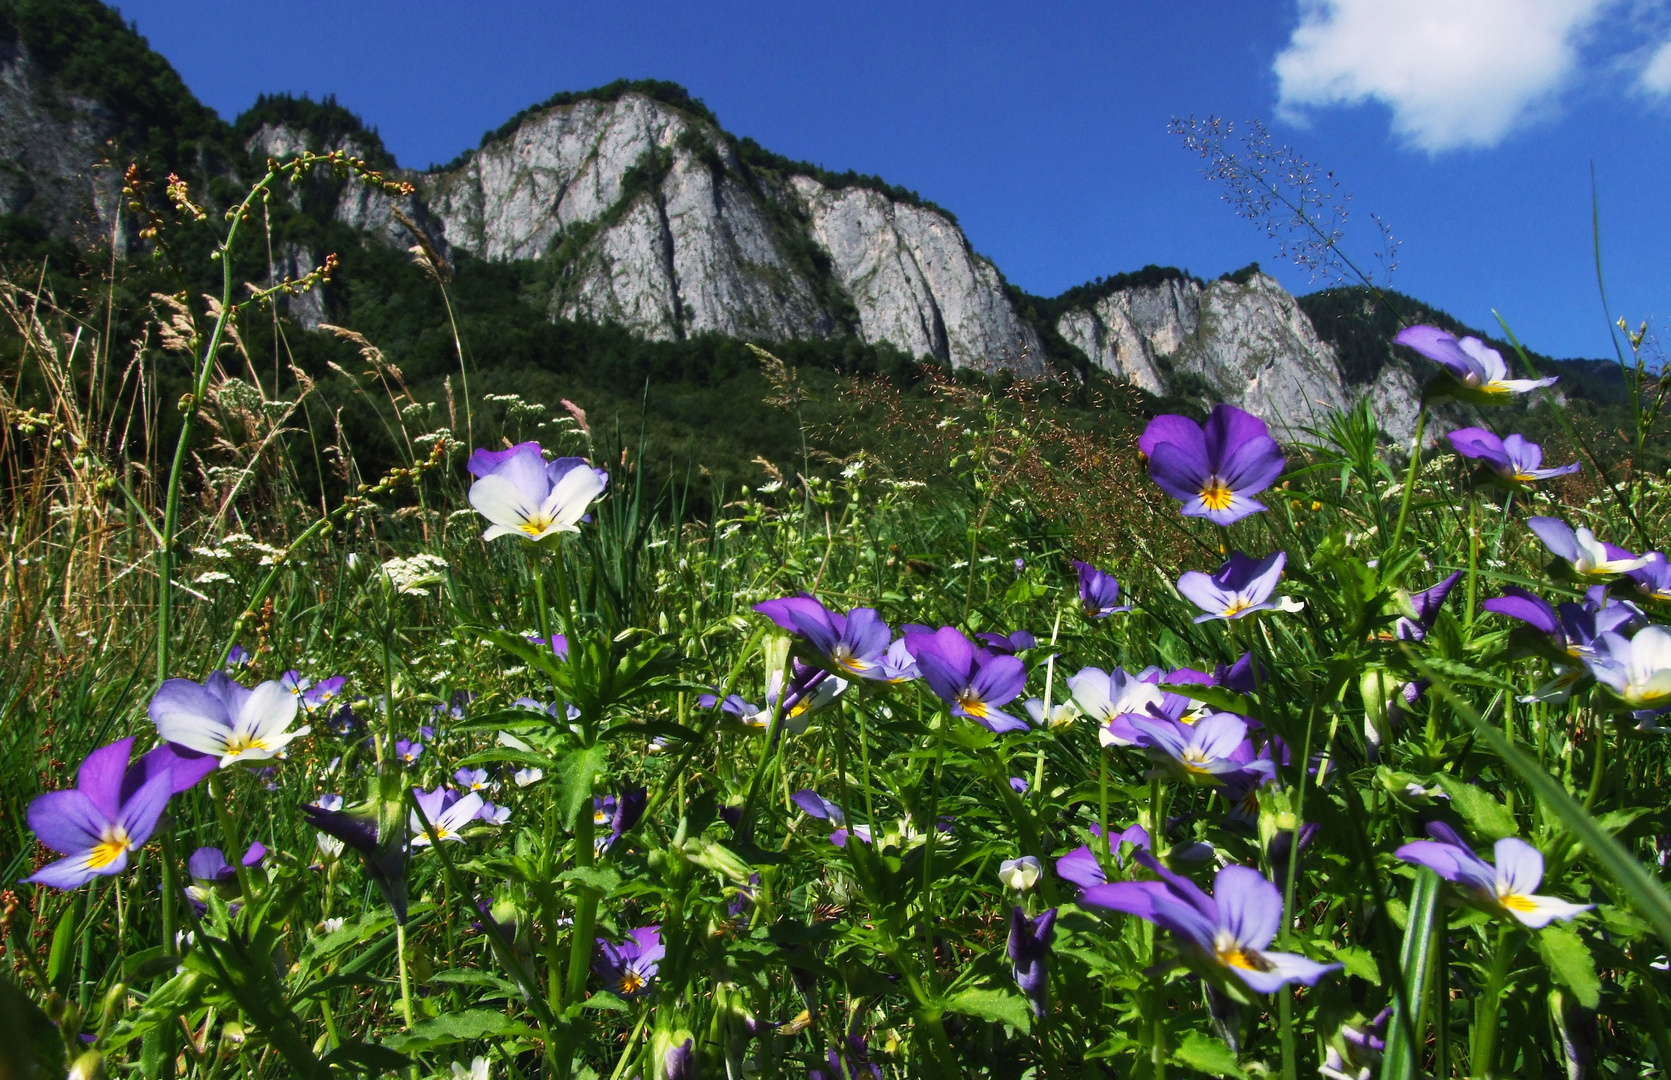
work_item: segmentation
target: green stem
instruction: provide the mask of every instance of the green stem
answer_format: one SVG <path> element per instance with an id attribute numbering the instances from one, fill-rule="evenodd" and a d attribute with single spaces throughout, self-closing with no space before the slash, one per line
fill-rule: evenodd
<path id="1" fill-rule="evenodd" d="M 409 1032 L 413 1023 L 408 966 L 406 955 L 406 941 L 405 926 L 403 922 L 396 922 L 398 971 L 400 981 L 402 1012 L 404 1025 Z"/>
<path id="2" fill-rule="evenodd" d="M 221 830 L 223 842 L 226 846 L 225 855 L 228 862 L 234 866 L 241 893 L 248 903 L 254 897 L 249 871 L 242 861 L 243 850 L 236 822 L 231 815 L 230 804 L 222 784 L 219 770 L 209 775 L 208 783 L 209 795 Z"/>
<path id="3" fill-rule="evenodd" d="M 1502 990 L 1509 964 L 1519 945 L 1518 934 L 1512 927 L 1505 925 L 1500 928 L 1490 971 L 1477 1006 L 1472 1052 L 1471 1075 L 1479 1080 L 1488 1080 L 1495 1075 L 1495 1060 Z"/>
<path id="4" fill-rule="evenodd" d="M 1409 466 L 1403 492 L 1400 511 L 1395 527 L 1394 534 L 1380 565 L 1390 570 L 1405 529 L 1413 498 L 1413 492 L 1420 469 L 1422 444 L 1428 417 L 1425 406 L 1419 414 L 1411 446 Z"/>

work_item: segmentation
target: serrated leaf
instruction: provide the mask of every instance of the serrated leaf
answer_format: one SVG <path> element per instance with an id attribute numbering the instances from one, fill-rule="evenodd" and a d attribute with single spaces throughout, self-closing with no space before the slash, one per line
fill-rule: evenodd
<path id="1" fill-rule="evenodd" d="M 1516 687 L 1499 676 L 1464 663 L 1439 657 L 1423 656 L 1423 666 L 1434 670 L 1455 682 L 1513 693 L 1519 693 Z"/>
<path id="2" fill-rule="evenodd" d="M 1504 805 L 1480 787 L 1470 784 L 1451 774 L 1439 773 L 1435 778 L 1438 785 L 1449 797 L 1452 806 L 1474 833 L 1486 840 L 1494 842 L 1500 839 L 1517 835 L 1518 830 L 1513 818 Z"/>
<path id="3" fill-rule="evenodd" d="M 621 875 L 613 869 L 592 866 L 571 868 L 559 875 L 558 881 L 573 883 L 597 893 L 604 898 L 611 895 L 621 882 Z"/>
<path id="4" fill-rule="evenodd" d="M 1245 1076 L 1238 1063 L 1234 1052 L 1222 1040 L 1192 1030 L 1183 1039 L 1172 1055 L 1174 1061 L 1210 1075 L 1240 1077 Z"/>
<path id="5" fill-rule="evenodd" d="M 582 810 L 591 811 L 593 777 L 605 766 L 606 748 L 599 743 L 571 752 L 563 757 L 556 768 L 560 795 L 559 805 L 565 827 L 572 829 Z"/>
<path id="6" fill-rule="evenodd" d="M 1582 1005 L 1588 1009 L 1595 1009 L 1599 1002 L 1600 983 L 1592 953 L 1575 931 L 1568 925 L 1550 924 L 1536 935 L 1536 944 L 1540 955 L 1556 981 L 1572 990 Z"/>
<path id="7" fill-rule="evenodd" d="M 556 763 L 547 756 L 506 747 L 498 747 L 469 755 L 454 762 L 456 767 L 466 767 L 484 764 L 506 762 L 546 769 L 553 769 L 557 767 Z"/>
<path id="8" fill-rule="evenodd" d="M 963 991 L 955 995 L 946 1002 L 946 1008 L 950 1011 L 991 1021 L 1004 1023 L 1024 1033 L 1030 1030 L 1032 1016 L 1026 1001 L 1019 995 L 998 990 L 977 988 Z"/>
<path id="9" fill-rule="evenodd" d="M 534 1034 L 529 1028 L 501 1013 L 482 1009 L 470 1009 L 414 1023 L 409 1034 L 396 1035 L 385 1039 L 385 1045 L 398 1050 L 427 1050 L 459 1042 L 472 1041 L 484 1038 Z"/>

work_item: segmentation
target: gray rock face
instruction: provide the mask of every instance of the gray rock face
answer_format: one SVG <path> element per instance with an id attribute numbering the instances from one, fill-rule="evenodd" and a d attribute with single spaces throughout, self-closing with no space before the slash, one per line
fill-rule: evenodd
<path id="1" fill-rule="evenodd" d="M 82 241 L 111 239 L 123 181 L 122 166 L 111 161 L 107 142 L 116 127 L 101 104 L 77 97 L 50 95 L 44 88 L 42 75 L 21 44 L 0 38 L 0 213 L 32 215 L 55 234 Z M 125 248 L 124 235 L 116 236 L 118 248 Z"/>
<path id="2" fill-rule="evenodd" d="M 887 342 L 915 355 L 930 355 L 957 368 L 972 367 L 983 370 L 1013 369 L 1030 376 L 1044 373 L 1042 349 L 1036 333 L 1019 318 L 1005 293 L 1001 277 L 992 263 L 974 254 L 961 230 L 943 216 L 925 208 L 896 203 L 877 192 L 858 187 L 831 191 L 809 177 L 797 176 L 792 183 L 806 210 L 813 236 L 830 257 L 835 276 L 854 301 L 859 313 L 860 335 L 868 342 Z"/>
<path id="3" fill-rule="evenodd" d="M 1232 403 L 1293 434 L 1350 401 L 1333 349 L 1321 339 L 1293 297 L 1267 276 L 1255 273 L 1244 285 L 1223 279 L 1203 286 L 1182 278 L 1111 293 L 1090 308 L 1070 310 L 1058 318 L 1057 331 L 1087 354 L 1092 363 L 1153 393 L 1204 391 L 1212 400 Z"/>

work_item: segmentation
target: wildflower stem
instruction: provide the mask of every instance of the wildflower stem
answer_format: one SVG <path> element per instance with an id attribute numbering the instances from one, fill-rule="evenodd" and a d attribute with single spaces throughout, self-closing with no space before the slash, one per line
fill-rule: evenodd
<path id="1" fill-rule="evenodd" d="M 209 795 L 221 830 L 223 842 L 226 846 L 227 861 L 234 867 L 241 893 L 247 901 L 253 898 L 250 875 L 241 857 L 243 851 L 236 822 L 231 815 L 230 803 L 224 790 L 219 771 L 209 774 L 208 783 Z"/>
<path id="2" fill-rule="evenodd" d="M 1478 1000 L 1471 1057 L 1470 1075 L 1481 1080 L 1489 1080 L 1495 1073 L 1496 1046 L 1502 990 L 1509 964 L 1519 945 L 1519 933 L 1507 924 L 1499 929 L 1491 967 L 1482 994 Z"/>
<path id="3" fill-rule="evenodd" d="M 406 939 L 404 922 L 397 921 L 396 927 L 398 968 L 401 991 L 401 998 L 403 1021 L 405 1028 L 410 1031 L 413 1021 L 411 1008 L 410 983 L 406 951 Z"/>
<path id="4" fill-rule="evenodd" d="M 1407 523 L 1417 477 L 1420 470 L 1421 452 L 1428 416 L 1428 411 L 1424 407 L 1419 414 L 1411 444 L 1410 461 L 1404 486 L 1400 511 L 1393 534 L 1380 565 L 1389 569 L 1395 565 L 1394 560 Z"/>

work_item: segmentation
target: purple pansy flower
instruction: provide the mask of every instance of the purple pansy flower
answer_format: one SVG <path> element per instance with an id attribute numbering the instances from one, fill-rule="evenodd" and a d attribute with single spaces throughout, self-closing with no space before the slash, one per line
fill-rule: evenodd
<path id="1" fill-rule="evenodd" d="M 1082 561 L 1074 561 L 1072 565 L 1077 573 L 1079 595 L 1083 611 L 1088 618 L 1105 618 L 1112 614 L 1131 611 L 1132 605 L 1117 605 L 1121 587 L 1114 576 L 1098 569 L 1090 564 Z"/>
<path id="2" fill-rule="evenodd" d="M 873 608 L 855 608 L 845 615 L 830 610 L 810 596 L 800 595 L 756 604 L 754 610 L 765 615 L 780 627 L 796 634 L 812 648 L 830 671 L 872 679 L 882 678 L 881 662 L 888 649 L 891 636 L 889 628 Z"/>
<path id="3" fill-rule="evenodd" d="M 597 953 L 592 966 L 609 990 L 624 998 L 635 998 L 644 992 L 656 975 L 665 951 L 659 932 L 659 924 L 629 930 L 627 938 L 618 946 L 602 938 L 596 939 Z"/>
<path id="4" fill-rule="evenodd" d="M 461 767 L 455 771 L 453 778 L 461 790 L 468 791 L 483 791 L 489 788 L 489 775 L 486 769 L 473 769 L 465 767 Z"/>
<path id="5" fill-rule="evenodd" d="M 1009 777 L 1008 782 L 1011 789 L 1017 794 L 1025 794 L 1029 789 L 1029 782 L 1025 777 Z"/>
<path id="6" fill-rule="evenodd" d="M 667 1047 L 662 1060 L 662 1080 L 695 1080 L 697 1073 L 697 1063 L 693 1048 L 694 1040 L 690 1036 L 681 1043 Z"/>
<path id="7" fill-rule="evenodd" d="M 1327 972 L 1340 969 L 1343 965 L 1318 963 L 1298 954 L 1267 951 L 1282 921 L 1283 903 L 1279 889 L 1253 869 L 1233 864 L 1217 871 L 1212 897 L 1184 878 L 1168 870 L 1147 851 L 1139 851 L 1135 858 L 1159 876 L 1159 881 L 1110 883 L 1085 889 L 1080 898 L 1081 905 L 1106 908 L 1131 914 L 1171 931 L 1194 960 L 1236 978 L 1256 993 L 1270 993 L 1293 981 L 1312 987 Z"/>
<path id="8" fill-rule="evenodd" d="M 431 842 L 425 823 L 426 818 L 440 840 L 462 842 L 461 830 L 478 817 L 483 804 L 481 796 L 474 791 L 461 797 L 457 791 L 439 785 L 434 791 L 425 792 L 415 787 L 412 794 L 418 807 L 410 813 L 411 847 L 428 846 Z"/>
<path id="9" fill-rule="evenodd" d="M 225 662 L 226 668 L 236 668 L 244 666 L 251 661 L 251 654 L 240 644 L 235 643 L 228 651 Z"/>
<path id="10" fill-rule="evenodd" d="M 1596 641 L 1602 633 L 1629 633 L 1633 626 L 1645 623 L 1645 616 L 1634 604 L 1609 599 L 1604 586 L 1596 586 L 1588 590 L 1584 605 L 1565 601 L 1556 607 L 1529 591 L 1516 586 L 1506 586 L 1502 597 L 1486 600 L 1482 605 L 1483 610 L 1519 620 L 1547 635 L 1556 650 L 1578 659 L 1594 656 Z"/>
<path id="11" fill-rule="evenodd" d="M 1527 519 L 1527 524 L 1553 555 L 1567 563 L 1574 574 L 1583 577 L 1602 577 L 1626 573 L 1644 566 L 1648 560 L 1615 545 L 1598 540 L 1587 526 L 1575 528 L 1555 517 L 1534 516 Z"/>
<path id="12" fill-rule="evenodd" d="M 346 676 L 336 676 L 322 680 L 307 687 L 301 692 L 300 699 L 302 707 L 307 713 L 312 714 L 326 708 L 340 693 L 346 682 Z"/>
<path id="13" fill-rule="evenodd" d="M 896 684 L 921 678 L 921 672 L 908 646 L 905 638 L 901 637 L 890 645 L 881 662 L 881 680 Z"/>
<path id="14" fill-rule="evenodd" d="M 1007 943 L 1007 953 L 1012 962 L 1012 975 L 1036 1018 L 1043 1018 L 1047 1010 L 1048 972 L 1047 965 L 1057 912 L 1053 906 L 1034 918 L 1028 919 L 1023 908 L 1017 907 L 1012 910 L 1010 931 Z"/>
<path id="15" fill-rule="evenodd" d="M 1082 888 L 1105 884 L 1106 878 L 1096 855 L 1088 845 L 1082 845 L 1056 860 L 1057 876 Z M 1109 849 L 1117 864 L 1123 866 L 1122 846 L 1130 843 L 1136 850 L 1151 851 L 1152 847 L 1148 830 L 1143 825 L 1135 824 L 1109 838 Z M 1215 851 L 1210 843 L 1192 841 L 1174 847 L 1166 854 L 1169 860 L 1175 862 L 1197 863 L 1211 859 Z M 1089 828 L 1093 838 L 1100 839 L 1103 832 L 1098 824 L 1092 823 Z"/>
<path id="16" fill-rule="evenodd" d="M 479 477 L 472 485 L 468 495 L 471 505 L 491 523 L 482 536 L 485 541 L 512 534 L 534 542 L 565 532 L 576 532 L 591 503 L 604 493 L 609 475 L 604 470 L 593 468 L 580 458 L 568 457 L 545 461 L 538 443 L 524 443 L 504 451 L 476 451 L 467 468 Z"/>
<path id="17" fill-rule="evenodd" d="M 289 727 L 297 712 L 297 696 L 275 681 L 263 682 L 252 690 L 238 685 L 222 671 L 213 672 L 203 685 L 181 678 L 165 680 L 149 704 L 148 714 L 164 740 L 188 751 L 218 758 L 222 767 L 241 761 L 270 759 L 279 755 L 291 740 L 309 733 L 307 725 L 292 731 Z"/>
<path id="18" fill-rule="evenodd" d="M 620 837 L 637 825 L 647 804 L 647 789 L 640 787 L 629 787 L 623 791 L 619 798 L 612 795 L 594 799 L 594 828 L 601 828 L 607 824 L 609 831 L 596 837 L 594 843 L 600 854 L 610 849 Z"/>
<path id="19" fill-rule="evenodd" d="M 1671 563 L 1662 552 L 1653 551 L 1646 554 L 1642 565 L 1625 574 L 1634 589 L 1647 599 L 1663 602 L 1671 601 Z"/>
<path id="20" fill-rule="evenodd" d="M 301 809 L 310 826 L 324 834 L 339 840 L 361 857 L 368 874 L 391 908 L 398 922 L 405 923 L 408 910 L 405 870 L 408 848 L 405 832 L 397 827 L 380 842 L 375 811 L 365 807 L 353 812 L 325 809 L 319 806 L 303 804 Z"/>
<path id="21" fill-rule="evenodd" d="M 217 847 L 207 846 L 196 849 L 188 859 L 187 869 L 192 879 L 212 884 L 218 884 L 233 880 L 237 869 L 227 862 L 223 852 Z M 258 841 L 251 844 L 239 861 L 245 868 L 259 867 L 268 853 L 267 848 Z"/>
<path id="22" fill-rule="evenodd" d="M 801 789 L 792 795 L 792 801 L 811 817 L 829 821 L 833 824 L 839 826 L 845 823 L 845 815 L 839 805 L 824 798 L 810 789 Z"/>
<path id="23" fill-rule="evenodd" d="M 176 788 L 177 779 L 170 759 L 146 757 L 130 765 L 128 761 L 134 741 L 131 736 L 93 751 L 80 765 L 76 788 L 46 793 L 32 800 L 26 813 L 27 822 L 41 843 L 67 857 L 48 864 L 24 880 L 60 889 L 76 888 L 96 876 L 120 874 L 127 866 L 128 852 L 137 850 L 148 840 Z"/>
<path id="24" fill-rule="evenodd" d="M 1157 717 L 1133 716 L 1129 721 L 1137 737 L 1136 744 L 1163 766 L 1173 769 L 1187 780 L 1214 780 L 1227 774 L 1268 769 L 1274 771 L 1274 764 L 1255 759 L 1246 738 L 1247 724 L 1243 718 L 1230 713 L 1211 713 L 1190 726 Z"/>
<path id="25" fill-rule="evenodd" d="M 1410 604 L 1416 618 L 1401 615 L 1394 624 L 1393 635 L 1397 640 L 1422 641 L 1438 615 L 1449 593 L 1461 578 L 1463 572 L 1457 571 L 1426 590 L 1410 595 Z"/>
<path id="26" fill-rule="evenodd" d="M 1484 462 L 1502 479 L 1516 485 L 1525 485 L 1536 481 L 1574 473 L 1582 467 L 1576 462 L 1559 468 L 1542 468 L 1542 448 L 1516 433 L 1502 439 L 1484 428 L 1468 427 L 1449 432 L 1447 438 L 1460 456 Z"/>
<path id="27" fill-rule="evenodd" d="M 476 815 L 476 819 L 493 825 L 504 825 L 512 814 L 510 808 L 502 805 L 496 805 L 484 800 Z"/>
<path id="28" fill-rule="evenodd" d="M 907 638 L 925 680 L 936 695 L 949 704 L 953 715 L 967 717 L 998 734 L 1027 729 L 1027 722 L 1003 712 L 998 708 L 1018 696 L 1025 685 L 1026 673 L 1021 661 L 1014 656 L 992 655 L 976 649 L 962 633 L 953 627 L 943 627 L 932 634 L 918 633 Z"/>
<path id="29" fill-rule="evenodd" d="M 1407 346 L 1444 367 L 1459 389 L 1469 392 L 1465 397 L 1477 403 L 1490 403 L 1511 394 L 1520 394 L 1556 383 L 1557 377 L 1515 380 L 1507 379 L 1507 367 L 1500 353 L 1476 337 L 1466 336 L 1460 339 L 1434 326 L 1420 325 L 1403 329 L 1393 341 Z"/>
<path id="30" fill-rule="evenodd" d="M 406 764 L 414 764 L 421 756 L 425 747 L 418 741 L 401 739 L 396 742 L 394 750 L 396 758 Z"/>
<path id="31" fill-rule="evenodd" d="M 1165 696 L 1156 683 L 1134 676 L 1117 666 L 1110 672 L 1088 666 L 1066 680 L 1072 697 L 1079 710 L 1099 724 L 1099 738 L 1101 745 L 1136 745 L 1136 735 L 1129 722 L 1131 717 L 1154 715 L 1154 710 L 1162 704 Z"/>
<path id="32" fill-rule="evenodd" d="M 1404 862 L 1431 869 L 1441 877 L 1472 891 L 1474 898 L 1486 906 L 1505 913 L 1529 928 L 1542 928 L 1555 919 L 1569 920 L 1595 906 L 1570 903 L 1533 893 L 1543 879 L 1544 858 L 1534 847 L 1515 837 L 1498 840 L 1494 846 L 1495 866 L 1478 857 L 1451 827 L 1441 822 L 1430 822 L 1425 829 L 1435 839 L 1406 843 L 1394 855 Z"/>
<path id="33" fill-rule="evenodd" d="M 1214 406 L 1204 428 L 1184 416 L 1162 415 L 1150 421 L 1139 441 L 1139 451 L 1150 459 L 1150 477 L 1169 495 L 1183 502 L 1182 515 L 1204 517 L 1222 527 L 1267 507 L 1250 497 L 1268 488 L 1282 472 L 1286 461 L 1263 421 L 1227 403 Z"/>
<path id="34" fill-rule="evenodd" d="M 1198 571 L 1185 572 L 1177 583 L 1177 591 L 1207 613 L 1195 618 L 1194 622 L 1201 623 L 1215 619 L 1239 619 L 1261 610 L 1299 610 L 1301 605 L 1285 596 L 1272 601 L 1271 596 L 1281 578 L 1286 560 L 1286 552 L 1277 552 L 1257 561 L 1234 549 L 1218 571 L 1211 575 Z"/>
<path id="35" fill-rule="evenodd" d="M 1033 634 L 1024 630 L 1019 630 L 1007 635 L 993 632 L 976 633 L 975 638 L 987 652 L 997 655 L 1013 655 L 1019 652 L 1035 648 L 1037 643 Z"/>
<path id="36" fill-rule="evenodd" d="M 1598 637 L 1592 654 L 1584 658 L 1596 680 L 1624 704 L 1639 711 L 1637 719 L 1646 719 L 1645 714 L 1671 707 L 1671 630 L 1651 624 L 1627 639 L 1617 632 L 1605 632 Z"/>

